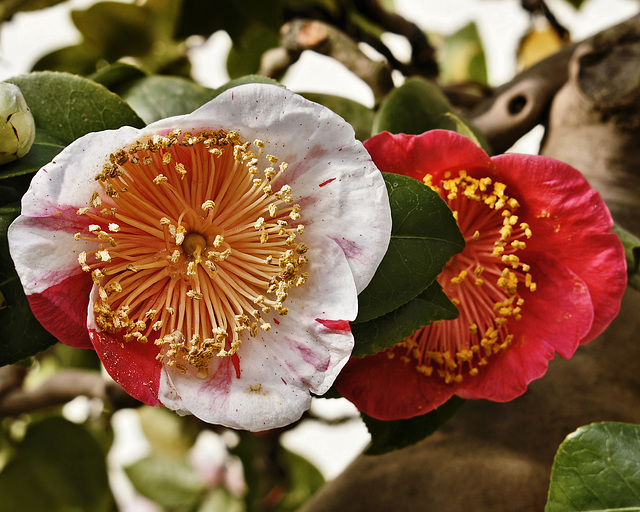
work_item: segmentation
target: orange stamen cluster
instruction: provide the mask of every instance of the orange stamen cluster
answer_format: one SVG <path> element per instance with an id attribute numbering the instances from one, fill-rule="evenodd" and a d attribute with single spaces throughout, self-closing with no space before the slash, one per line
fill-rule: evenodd
<path id="1" fill-rule="evenodd" d="M 158 359 L 186 373 L 189 364 L 197 368 L 199 377 L 206 377 L 212 356 L 231 356 L 238 351 L 243 331 L 255 337 L 259 328 L 267 332 L 272 326 L 262 316 L 273 312 L 286 316 L 288 309 L 284 306 L 290 287 L 302 285 L 309 276 L 302 270 L 307 262 L 307 246 L 297 240 L 304 230 L 300 220 L 300 206 L 293 203 L 292 188 L 285 184 L 274 190 L 275 183 L 287 169 L 287 164 L 270 155 L 263 155 L 264 142 L 258 140 L 247 144 L 236 132 L 204 131 L 194 135 L 177 130 L 166 136 L 149 137 L 111 155 L 110 161 L 96 178 L 99 188 L 90 199 L 90 206 L 77 211 L 92 220 L 87 233 L 78 233 L 75 239 L 95 242 L 96 249 L 80 253 L 79 262 L 98 287 L 98 297 L 94 305 L 95 322 L 105 332 L 122 335 L 124 342 L 155 342 L 159 347 Z"/>
<path id="2" fill-rule="evenodd" d="M 461 382 L 465 375 L 476 376 L 480 367 L 487 365 L 490 357 L 507 349 L 514 339 L 509 330 L 509 323 L 521 320 L 524 301 L 519 292 L 521 283 L 532 292 L 537 288 L 530 273 L 530 267 L 515 253 L 526 248 L 526 240 L 533 236 L 529 224 L 520 221 L 515 213 L 519 206 L 518 201 L 505 194 L 506 186 L 487 177 L 479 179 L 467 175 L 466 171 L 461 171 L 454 177 L 448 176 L 437 185 L 432 184 L 432 175 L 425 176 L 424 182 L 442 195 L 451 208 L 466 242 L 465 249 L 449 261 L 438 279 L 448 297 L 458 307 L 460 314 L 456 320 L 436 322 L 417 331 L 401 344 L 407 350 L 401 357 L 407 362 L 413 361 L 418 372 L 427 376 L 436 375 L 448 383 Z M 390 351 L 388 356 L 393 357 L 395 353 Z"/>

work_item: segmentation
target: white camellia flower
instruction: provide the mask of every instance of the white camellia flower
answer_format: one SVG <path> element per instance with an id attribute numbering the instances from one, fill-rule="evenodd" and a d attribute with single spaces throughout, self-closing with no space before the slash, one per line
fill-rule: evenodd
<path id="1" fill-rule="evenodd" d="M 13 161 L 26 155 L 35 141 L 35 122 L 22 93 L 16 85 L 0 81 L 0 165 Z"/>
<path id="2" fill-rule="evenodd" d="M 131 395 L 150 405 L 162 404 L 181 413 L 191 413 L 208 422 L 255 431 L 282 426 L 297 420 L 310 404 L 310 393 L 324 394 L 348 359 L 354 343 L 349 324 L 357 315 L 357 294 L 366 287 L 387 249 L 392 223 L 384 179 L 348 123 L 326 108 L 274 85 L 252 84 L 230 89 L 189 115 L 165 119 L 140 130 L 129 127 L 89 134 L 75 141 L 36 174 L 22 202 L 22 214 L 9 229 L 10 250 L 34 314 L 49 331 L 69 346 L 95 349 L 109 374 Z"/>

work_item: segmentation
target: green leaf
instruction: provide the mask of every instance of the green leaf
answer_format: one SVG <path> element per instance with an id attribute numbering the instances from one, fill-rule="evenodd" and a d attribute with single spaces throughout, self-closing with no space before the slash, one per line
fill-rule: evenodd
<path id="1" fill-rule="evenodd" d="M 32 146 L 28 154 L 21 158 L 4 166 L 0 167 L 0 180 L 18 177 L 35 173 L 44 165 L 49 162 L 67 146 L 65 144 L 44 130 L 36 130 L 36 137 Z M 26 191 L 26 188 L 20 192 L 20 196 Z"/>
<path id="2" fill-rule="evenodd" d="M 96 67 L 98 63 L 102 58 L 101 53 L 93 47 L 84 43 L 69 46 L 55 50 L 39 58 L 32 67 L 32 71 L 62 71 L 79 75 L 88 75 L 96 71 Z"/>
<path id="3" fill-rule="evenodd" d="M 365 322 L 389 313 L 413 299 L 433 283 L 449 259 L 464 248 L 465 243 L 450 209 L 438 194 L 430 188 L 416 180 L 402 175 L 383 173 L 388 190 L 392 217 L 392 230 L 389 248 L 369 285 L 359 296 L 359 313 L 355 322 Z"/>
<path id="4" fill-rule="evenodd" d="M 190 113 L 214 97 L 216 92 L 212 89 L 206 88 L 186 79 L 180 77 L 158 76 L 149 76 L 135 81 L 118 91 L 122 98 L 127 101 L 145 122 L 149 123 L 172 116 Z"/>
<path id="5" fill-rule="evenodd" d="M 389 421 L 378 420 L 362 414 L 363 419 L 372 437 L 371 444 L 365 453 L 369 455 L 378 455 L 409 446 L 422 440 L 434 433 L 454 416 L 466 401 L 454 395 L 450 400 L 438 408 L 426 414 L 403 420 Z"/>
<path id="6" fill-rule="evenodd" d="M 318 469 L 306 459 L 283 448 L 282 455 L 288 477 L 288 485 L 285 495 L 275 508 L 276 512 L 296 512 L 314 493 L 320 489 L 324 483 L 324 478 Z"/>
<path id="7" fill-rule="evenodd" d="M 371 136 L 371 128 L 373 120 L 373 111 L 361 104 L 352 100 L 338 96 L 326 94 L 314 93 L 301 93 L 301 95 L 312 101 L 323 105 L 330 109 L 345 119 L 354 129 L 357 139 L 363 141 L 367 139 Z"/>
<path id="8" fill-rule="evenodd" d="M 0 474 L 0 493 L 3 510 L 27 512 L 65 512 L 73 510 L 89 510 L 97 512 L 109 512 L 116 507 L 110 491 L 104 454 L 95 439 L 81 426 L 58 417 L 50 417 L 37 423 L 30 425 L 24 438 L 17 448 L 17 453 Z"/>
<path id="9" fill-rule="evenodd" d="M 362 357 L 366 355 L 373 354 L 394 346 L 412 334 L 416 330 L 436 320 L 453 320 L 459 315 L 459 311 L 446 295 L 438 283 L 434 282 L 427 289 L 412 300 L 387 314 L 364 323 L 354 323 L 350 325 L 355 341 L 352 357 Z"/>
<path id="10" fill-rule="evenodd" d="M 104 67 L 92 74 L 89 78 L 95 82 L 104 86 L 113 92 L 123 88 L 136 80 L 146 77 L 147 73 L 138 67 L 122 62 L 117 62 Z"/>
<path id="11" fill-rule="evenodd" d="M 278 46 L 280 41 L 278 29 L 279 25 L 266 25 L 261 22 L 257 22 L 246 28 L 241 37 L 236 39 L 229 52 L 227 60 L 227 72 L 231 78 L 237 78 L 246 75 L 259 72 L 261 56 L 266 50 Z"/>
<path id="12" fill-rule="evenodd" d="M 36 125 L 36 139 L 30 152 L 24 157 L 0 168 L 0 180 L 33 173 L 49 162 L 65 147 L 76 139 L 90 132 L 114 129 L 127 125 L 140 128 L 146 125 L 126 102 L 103 86 L 84 78 L 66 73 L 50 72 L 36 72 L 8 80 L 20 88 L 33 115 Z M 26 187 L 19 193 L 24 194 Z"/>
<path id="13" fill-rule="evenodd" d="M 30 11 L 44 9 L 61 3 L 66 0 L 22 0 L 18 2 L 4 2 L 4 5 L 0 5 L 0 21 L 9 20 L 15 13 L 23 11 Z"/>
<path id="14" fill-rule="evenodd" d="M 82 35 L 85 41 L 98 50 L 101 55 L 109 61 L 113 61 L 123 56 L 141 56 L 150 52 L 155 39 L 153 21 L 148 10 L 142 6 L 138 5 L 119 2 L 101 1 L 84 10 L 71 10 L 71 19 Z"/>
<path id="15" fill-rule="evenodd" d="M 66 145 L 87 133 L 118 128 L 125 125 L 141 128 L 146 125 L 136 114 L 126 102 L 103 86 L 88 79 L 66 73 L 50 72 L 36 72 L 8 80 L 20 87 L 36 123 L 36 131 L 42 130 Z"/>
<path id="16" fill-rule="evenodd" d="M 208 36 L 218 30 L 223 30 L 227 32 L 235 43 L 255 21 L 271 27 L 280 27 L 283 23 L 283 13 L 282 0 L 245 0 L 241 2 L 205 2 L 201 0 L 182 0 L 180 18 L 177 25 L 177 37 L 186 38 L 192 35 L 201 35 Z"/>
<path id="17" fill-rule="evenodd" d="M 32 313 L 10 256 L 7 238 L 7 230 L 10 224 L 20 213 L 19 206 L 7 206 L 0 208 L 0 290 L 5 300 L 5 306 L 0 309 L 0 325 L 2 325 L 2 336 L 0 336 L 0 366 L 15 363 L 27 357 L 34 355 L 56 343 L 56 339 L 41 326 Z"/>
<path id="18" fill-rule="evenodd" d="M 585 0 L 564 0 L 571 5 L 576 9 L 580 9 L 585 2 Z"/>
<path id="19" fill-rule="evenodd" d="M 214 97 L 231 88 L 246 84 L 260 83 L 273 85 L 282 86 L 279 82 L 271 78 L 259 75 L 248 75 L 240 78 L 234 79 L 224 84 L 218 88 L 214 92 Z"/>
<path id="20" fill-rule="evenodd" d="M 372 133 L 387 131 L 394 133 L 419 134 L 434 129 L 445 129 L 455 131 L 465 136 L 467 130 L 471 130 L 484 149 L 488 152 L 488 146 L 482 133 L 474 127 L 459 113 L 455 110 L 441 90 L 433 83 L 421 78 L 410 78 L 401 86 L 390 93 L 382 103 L 374 118 Z M 461 126 L 464 126 L 464 130 L 460 131 Z"/>
<path id="21" fill-rule="evenodd" d="M 545 512 L 622 511 L 640 511 L 640 425 L 605 422 L 592 424 L 580 428 L 566 438 L 557 451 L 552 468 L 549 492 Z"/>
<path id="22" fill-rule="evenodd" d="M 221 486 L 217 486 L 209 491 L 197 508 L 197 512 L 245 512 L 244 500 L 231 494 L 227 489 Z"/>
<path id="23" fill-rule="evenodd" d="M 613 232 L 618 235 L 622 242 L 625 252 L 627 263 L 628 285 L 640 291 L 640 239 L 633 234 L 616 224 L 613 228 Z"/>
<path id="24" fill-rule="evenodd" d="M 206 489 L 204 484 L 194 469 L 184 457 L 179 457 L 152 455 L 140 460 L 125 468 L 125 472 L 138 492 L 162 506 L 171 510 L 180 511 L 190 511 L 201 499 Z"/>
<path id="25" fill-rule="evenodd" d="M 445 39 L 444 44 L 440 50 L 438 62 L 441 70 L 440 79 L 445 83 L 463 83 L 472 82 L 487 85 L 487 72 L 485 55 L 479 33 L 475 22 L 471 22 L 466 25 Z"/>

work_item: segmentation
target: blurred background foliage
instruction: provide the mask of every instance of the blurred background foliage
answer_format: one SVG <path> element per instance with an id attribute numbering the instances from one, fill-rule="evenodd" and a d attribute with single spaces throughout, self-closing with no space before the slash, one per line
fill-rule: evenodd
<path id="1" fill-rule="evenodd" d="M 82 39 L 79 43 L 43 54 L 32 67 L 41 73 L 11 79 L 22 88 L 39 126 L 33 151 L 24 159 L 0 168 L 0 321 L 4 330 L 0 346 L 0 364 L 19 363 L 0 368 L 0 399 L 17 390 L 38 390 L 57 377 L 74 379 L 74 371 L 100 376 L 100 364 L 95 354 L 61 346 L 32 318 L 7 251 L 6 228 L 19 213 L 19 200 L 35 171 L 84 131 L 128 125 L 140 126 L 173 115 L 188 113 L 231 86 L 247 82 L 276 82 L 308 49 L 338 60 L 374 89 L 375 109 L 343 97 L 314 93 L 304 95 L 329 107 L 351 123 L 361 141 L 384 129 L 416 134 L 434 128 L 452 129 L 471 137 L 490 151 L 480 132 L 468 123 L 464 113 L 491 91 L 484 48 L 476 24 L 469 23 L 450 34 L 426 33 L 411 21 L 395 14 L 392 0 L 251 0 L 236 2 L 189 0 L 148 0 L 129 3 L 101 1 L 69 14 Z M 68 395 L 46 396 L 45 406 L 0 412 L 0 509 L 12 511 L 116 510 L 118 505 L 111 489 L 117 482 L 109 456 L 114 444 L 113 418 L 121 409 L 134 412 L 146 446 L 143 454 L 124 468 L 130 492 L 145 510 L 186 511 L 295 511 L 323 484 L 323 474 L 308 461 L 282 447 L 282 434 L 298 425 L 259 434 L 236 432 L 131 402 L 108 387 L 70 408 Z M 522 9 L 530 14 L 531 24 L 522 36 L 516 57 L 520 71 L 571 43 L 571 37 L 542 0 L 521 0 Z M 463 402 L 456 399 L 435 413 L 410 422 L 382 422 L 364 418 L 372 436 L 371 453 L 382 453 L 418 441 L 433 432 L 458 410 Z M 189 49 L 201 44 L 218 31 L 225 31 L 233 42 L 225 63 L 231 82 L 215 90 L 194 81 Z M 49 8 L 61 0 L 3 0 L 0 4 L 0 22 L 11 20 L 16 13 Z M 386 32 L 402 36 L 411 48 L 409 59 L 400 60 L 383 40 Z M 102 125 L 86 127 L 87 111 L 96 100 L 113 114 Z M 305 419 L 330 424 L 361 420 L 352 415 L 329 420 L 310 413 Z M 426 291 L 433 280 L 432 274 L 407 301 Z M 627 239 L 630 254 L 637 256 L 638 240 Z M 80 93 L 84 100 L 71 104 L 64 101 Z M 565 0 L 578 10 L 585 0 Z M 359 346 L 362 353 L 378 350 L 364 344 Z M 57 124 L 60 117 L 67 117 L 62 131 Z M 353 330 L 367 333 L 366 322 Z"/>

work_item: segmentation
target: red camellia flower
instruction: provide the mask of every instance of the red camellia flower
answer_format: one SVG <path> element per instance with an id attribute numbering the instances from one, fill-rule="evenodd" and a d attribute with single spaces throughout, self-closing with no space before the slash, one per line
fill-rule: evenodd
<path id="1" fill-rule="evenodd" d="M 394 347 L 374 355 L 351 359 L 336 381 L 337 390 L 367 415 L 384 420 L 407 418 L 429 412 L 455 395 L 468 399 L 511 400 L 524 393 L 530 381 L 543 376 L 556 352 L 569 359 L 580 344 L 586 343 L 602 332 L 618 312 L 626 283 L 626 266 L 623 248 L 617 236 L 611 233 L 612 219 L 602 199 L 578 171 L 565 164 L 546 157 L 512 154 L 491 157 L 467 138 L 453 132 L 434 130 L 418 136 L 381 133 L 364 143 L 381 171 L 407 175 L 427 184 L 440 194 L 454 213 L 467 247 L 448 262 L 438 280 L 460 313 L 456 320 L 435 322 L 419 330 Z"/>

